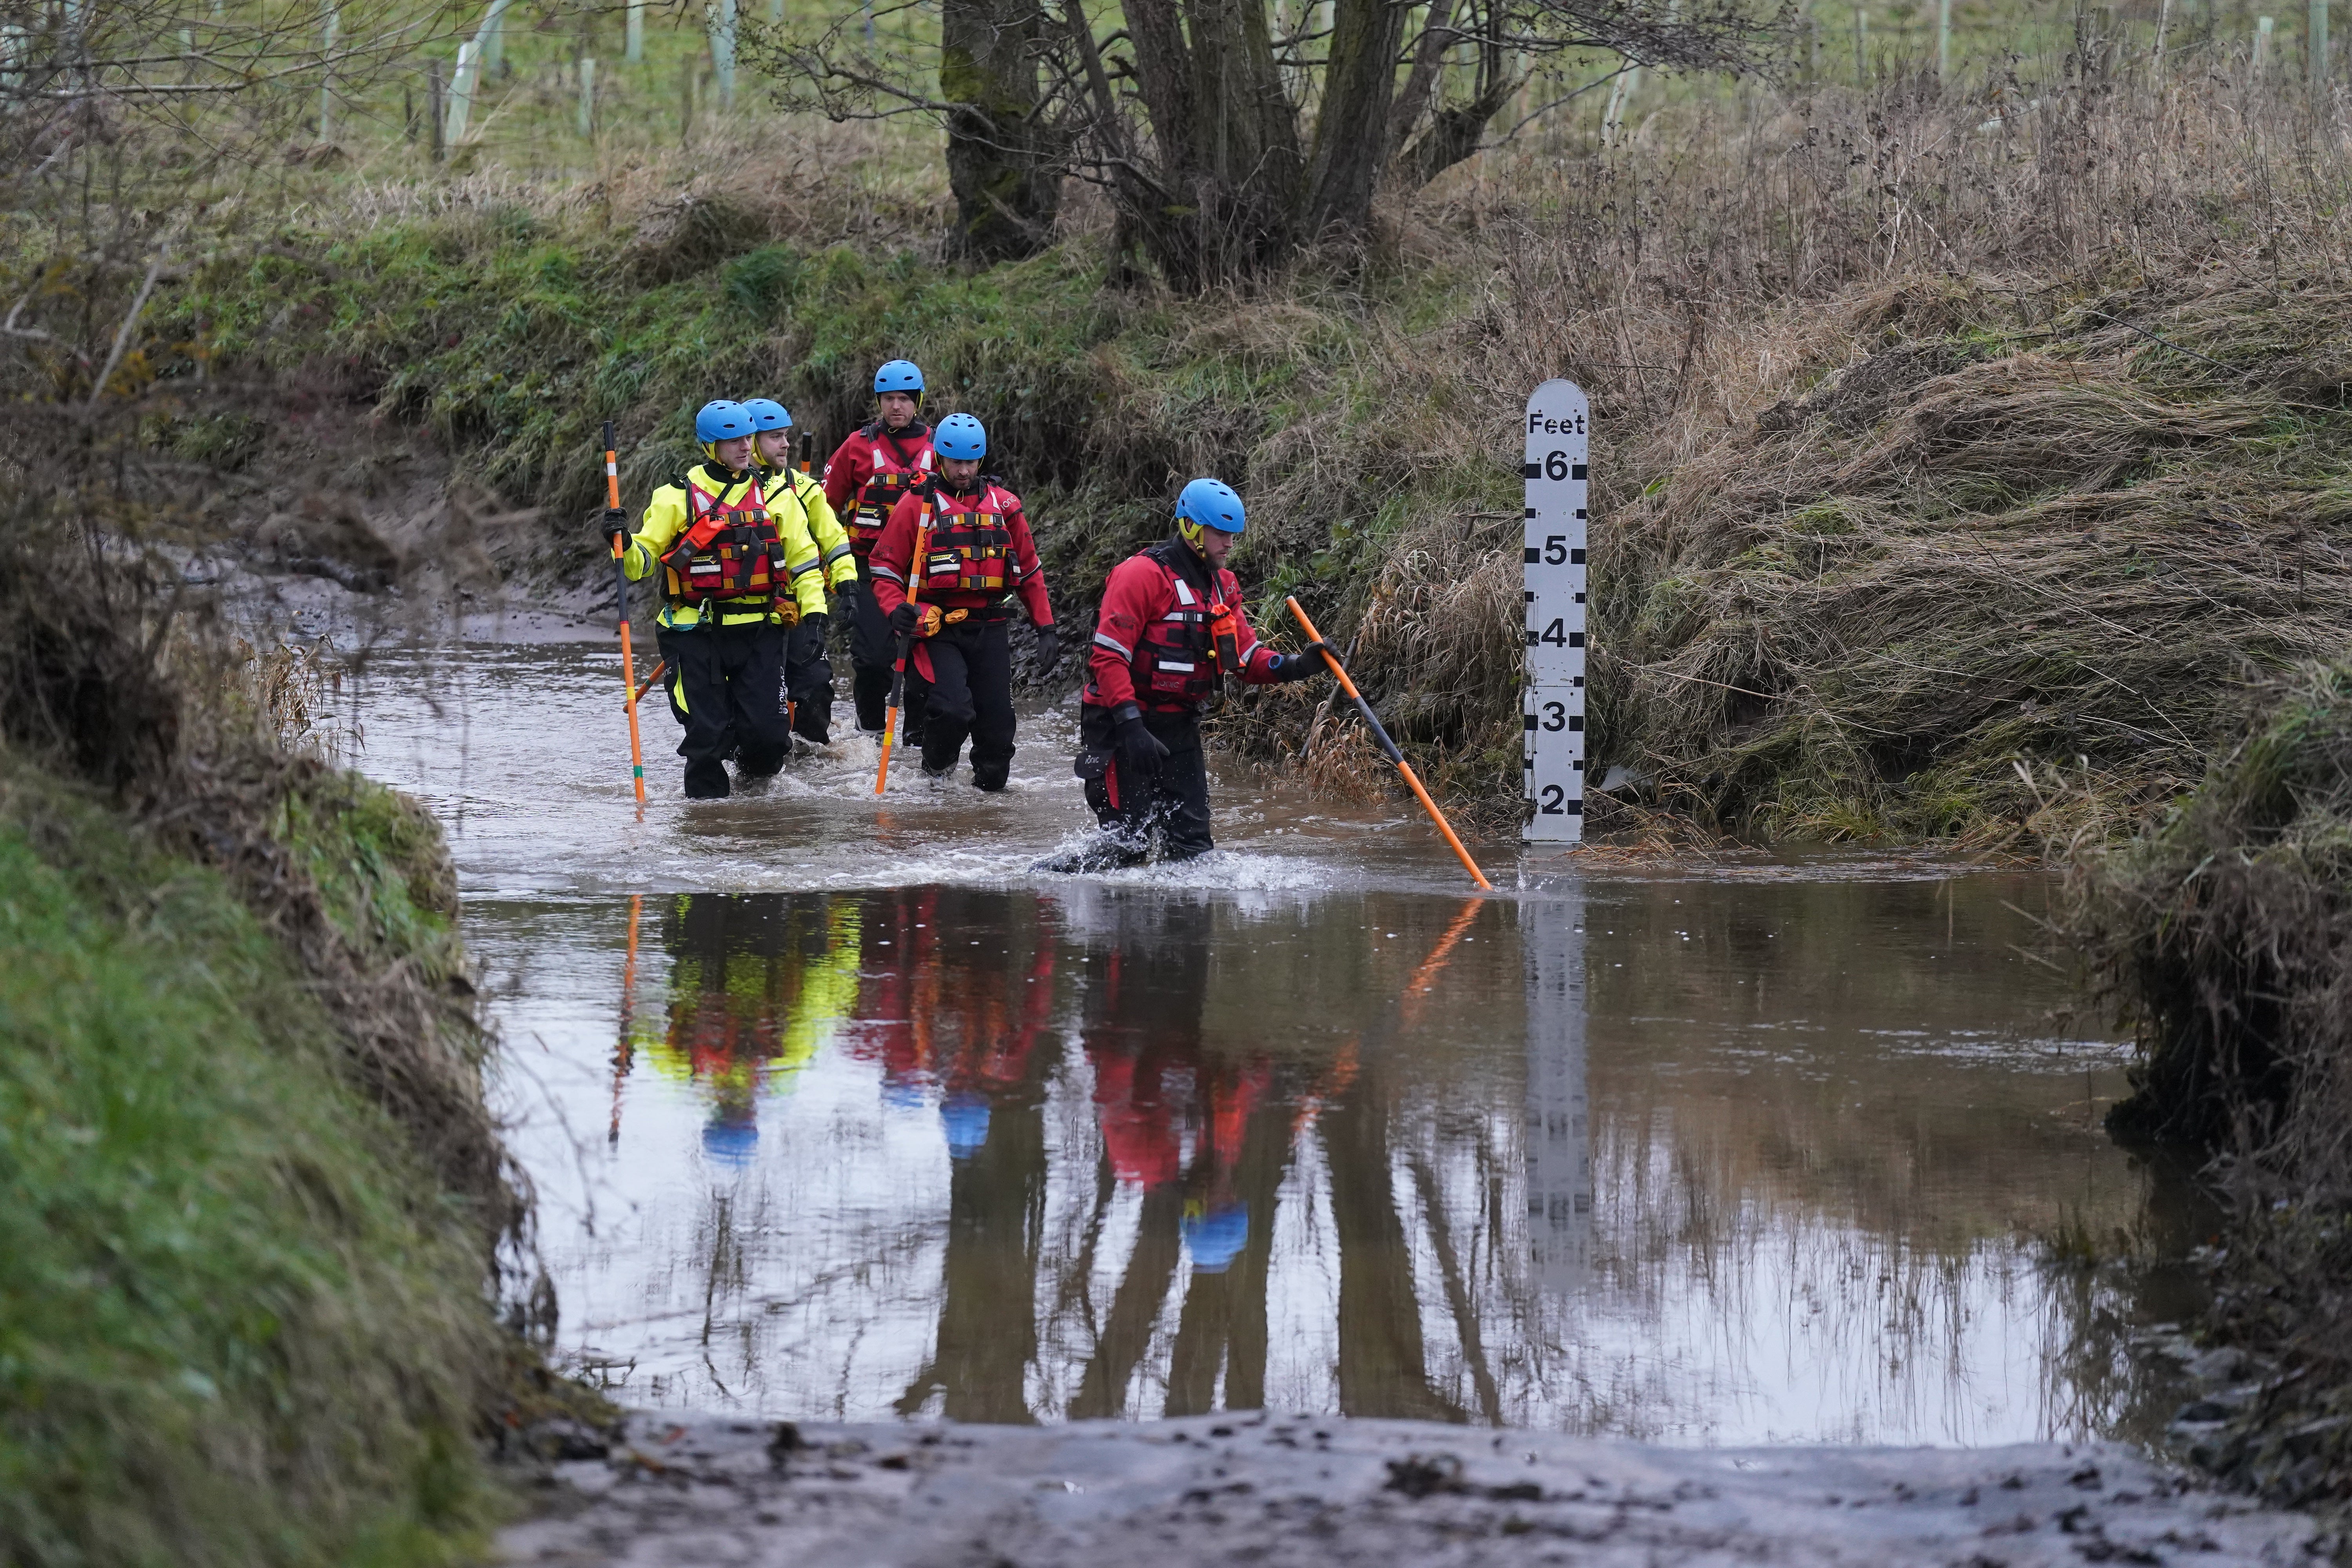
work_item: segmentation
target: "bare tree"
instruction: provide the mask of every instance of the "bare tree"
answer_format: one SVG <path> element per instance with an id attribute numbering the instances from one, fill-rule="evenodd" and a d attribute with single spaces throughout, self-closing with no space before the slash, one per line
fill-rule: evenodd
<path id="1" fill-rule="evenodd" d="M 1173 287 L 1192 291 L 1252 275 L 1327 236 L 1361 233 L 1383 181 L 1416 186 L 1520 127 L 1498 123 L 1507 105 L 1574 58 L 1739 73 L 1759 69 L 1785 21 L 1757 19 L 1730 0 L 1659 8 L 1647 0 L 1329 0 L 1325 28 L 1311 0 L 1286 27 L 1265 0 L 1126 0 L 1108 33 L 1080 0 L 945 0 L 939 59 L 902 38 L 882 48 L 847 22 L 762 33 L 754 45 L 786 101 L 841 119 L 925 114 L 943 123 L 959 213 L 952 251 L 987 260 L 1029 254 L 1048 243 L 1055 204 L 1047 192 L 1069 174 L 1107 187 L 1119 214 L 1121 247 L 1139 247 Z"/>
<path id="2" fill-rule="evenodd" d="M 418 47 L 445 37 L 448 17 L 432 0 L 298 0 L 289 5 L 188 0 L 0 0 L 0 205 L 19 219 L 0 270 L 0 394 L 88 429 L 112 409 L 132 410 L 161 378 L 202 367 L 201 353 L 152 342 L 148 322 L 157 301 L 193 268 L 215 258 L 252 254 L 252 227 L 266 221 L 274 187 L 291 172 L 327 155 L 337 101 L 366 93 L 391 69 L 413 68 Z M 33 451 L 56 451 L 47 414 L 26 414 L 16 423 Z"/>

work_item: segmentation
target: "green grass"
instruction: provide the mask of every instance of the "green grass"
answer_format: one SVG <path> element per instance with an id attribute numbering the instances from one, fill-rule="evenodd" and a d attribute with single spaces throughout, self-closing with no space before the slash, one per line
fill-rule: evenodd
<path id="1" fill-rule="evenodd" d="M 152 848 L 110 811 L 13 767 L 0 777 L 0 1560 L 26 1568 L 89 1564 L 414 1564 L 459 1561 L 476 1549 L 488 1500 L 472 1434 L 478 1373 L 494 1355 L 478 1232 L 419 1164 L 396 1130 L 338 1077 L 338 1032 L 279 948 L 217 876 Z M 368 907 L 424 931 L 441 917 L 390 895 L 400 878 L 365 878 Z M 341 858 L 362 866 L 386 841 L 366 832 L 347 841 Z"/>
<path id="2" fill-rule="evenodd" d="M 1254 321 L 1241 301 L 1205 305 L 1105 287 L 1102 247 L 1091 237 L 978 275 L 929 268 L 912 250 L 793 243 L 772 237 L 793 218 L 721 195 L 671 229 L 557 223 L 515 207 L 393 222 L 348 239 L 289 228 L 281 249 L 211 267 L 177 300 L 168 334 L 203 342 L 215 361 L 286 372 L 328 363 L 388 415 L 429 428 L 468 474 L 509 499 L 582 517 L 603 500 L 599 427 L 611 419 L 620 433 L 625 504 L 635 505 L 691 457 L 691 412 L 713 396 L 778 395 L 819 438 L 821 456 L 870 414 L 869 376 L 881 360 L 910 354 L 925 368 L 930 417 L 959 408 L 979 414 L 991 430 L 992 458 L 1028 500 L 1057 588 L 1091 587 L 1124 552 L 1160 535 L 1175 487 L 1199 471 L 1244 475 L 1271 436 L 1312 422 L 1350 447 L 1390 439 L 1395 411 L 1381 411 L 1375 327 L 1458 314 L 1457 283 L 1442 267 L 1402 269 L 1318 300 L 1310 288 L 1286 290 L 1291 308 Z M 1408 514 L 1398 476 L 1381 459 L 1334 466 L 1337 482 L 1266 523 L 1255 567 L 1286 582 L 1348 579 Z M 1447 490 L 1483 497 L 1507 465 L 1479 453 Z M 557 526 L 551 534 L 587 564 L 589 543 Z"/>

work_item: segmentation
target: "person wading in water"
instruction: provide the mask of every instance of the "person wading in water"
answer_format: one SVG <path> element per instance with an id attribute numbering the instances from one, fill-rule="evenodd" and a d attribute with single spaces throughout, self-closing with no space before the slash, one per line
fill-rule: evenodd
<path id="1" fill-rule="evenodd" d="M 793 743 L 781 700 L 786 636 L 803 610 L 822 611 L 824 598 L 816 574 L 805 574 L 798 601 L 789 584 L 787 560 L 815 552 L 802 522 L 784 528 L 771 511 L 755 460 L 753 418 L 741 405 L 715 400 L 698 412 L 694 427 L 705 458 L 652 494 L 638 531 L 625 541 L 624 569 L 633 582 L 658 574 L 663 603 L 657 620 L 657 640 L 667 665 L 670 705 L 686 731 L 677 753 L 685 759 L 684 789 L 688 799 L 724 799 L 731 791 L 725 763 L 732 756 L 746 779 L 768 778 L 781 769 Z M 626 534 L 626 513 L 616 509 L 601 513 L 598 528 L 606 539 Z"/>
<path id="2" fill-rule="evenodd" d="M 894 639 L 875 598 L 869 563 L 873 550 L 900 498 L 923 485 L 936 471 L 929 426 L 919 418 L 924 389 L 922 372 L 909 361 L 895 360 L 882 365 L 873 380 L 879 417 L 847 437 L 825 466 L 824 483 L 827 502 L 846 525 L 861 585 L 850 616 L 853 696 L 858 730 L 878 736 L 883 728 L 896 655 Z M 912 744 L 921 733 L 919 707 L 908 711 L 905 739 Z"/>
<path id="3" fill-rule="evenodd" d="M 912 638 L 908 670 L 908 707 L 921 703 L 926 716 L 920 752 L 926 775 L 942 778 L 954 767 L 967 735 L 971 738 L 973 783 L 983 791 L 1002 791 L 1008 779 L 1016 726 L 1008 626 L 1016 597 L 1035 626 L 1038 666 L 1050 668 L 1060 650 L 1047 590 L 1020 498 L 981 469 L 987 446 L 983 425 L 968 413 L 944 418 L 932 436 L 940 476 L 922 489 L 901 497 L 869 559 L 875 597 L 895 636 Z"/>
<path id="4" fill-rule="evenodd" d="M 1156 852 L 1168 860 L 1190 859 L 1213 849 L 1199 717 L 1229 676 L 1249 684 L 1287 683 L 1324 672 L 1321 642 L 1287 656 L 1261 645 L 1246 617 L 1238 580 L 1224 565 L 1245 524 L 1244 508 L 1236 491 L 1220 480 L 1202 477 L 1184 486 L 1175 511 L 1176 537 L 1142 551 L 1114 568 L 1107 583 L 1089 650 L 1089 679 L 1082 697 L 1079 752 L 1075 769 L 1108 839 L 1042 868 L 1061 871 L 1141 862 Z"/>
<path id="5" fill-rule="evenodd" d="M 790 536 L 794 523 L 804 527 L 812 547 L 791 555 L 786 563 L 795 595 L 803 597 L 804 579 L 813 574 L 837 598 L 855 589 L 859 574 L 850 542 L 818 482 L 792 466 L 793 422 L 789 412 L 774 399 L 754 398 L 743 402 L 757 431 L 755 458 L 763 471 L 768 506 Z M 783 678 L 796 735 L 814 743 L 827 744 L 834 696 L 832 666 L 825 654 L 829 618 L 824 609 L 804 609 L 788 642 Z"/>

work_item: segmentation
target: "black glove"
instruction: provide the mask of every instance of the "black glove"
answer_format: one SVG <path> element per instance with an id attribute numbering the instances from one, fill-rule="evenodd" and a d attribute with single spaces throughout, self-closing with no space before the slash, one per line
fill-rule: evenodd
<path id="1" fill-rule="evenodd" d="M 628 515 L 622 508 L 604 509 L 599 515 L 596 527 L 599 537 L 609 542 L 614 536 L 626 534 L 628 531 Z"/>
<path id="2" fill-rule="evenodd" d="M 921 619 L 921 609 L 914 603 L 903 601 L 889 616 L 889 626 L 894 634 L 900 637 L 912 636 Z"/>
<path id="3" fill-rule="evenodd" d="M 824 612 L 814 612 L 803 615 L 799 623 L 815 640 L 822 642 L 827 634 L 829 623 L 827 615 Z"/>
<path id="4" fill-rule="evenodd" d="M 1049 668 L 1057 662 L 1061 649 L 1057 631 L 1051 624 L 1035 627 L 1035 654 L 1039 667 Z"/>
<path id="5" fill-rule="evenodd" d="M 1156 777 L 1162 761 L 1170 755 L 1169 748 L 1149 731 L 1139 713 L 1119 721 L 1115 727 L 1116 738 L 1123 766 L 1129 776 L 1139 779 Z"/>
<path id="6" fill-rule="evenodd" d="M 1318 640 L 1308 644 L 1299 653 L 1285 656 L 1276 672 L 1276 684 L 1295 682 L 1324 672 L 1328 667 L 1320 655 L 1330 651 L 1328 643 Z"/>
<path id="7" fill-rule="evenodd" d="M 855 615 L 854 599 L 856 585 L 853 583 L 834 589 L 828 597 L 828 612 L 833 618 L 847 618 Z"/>

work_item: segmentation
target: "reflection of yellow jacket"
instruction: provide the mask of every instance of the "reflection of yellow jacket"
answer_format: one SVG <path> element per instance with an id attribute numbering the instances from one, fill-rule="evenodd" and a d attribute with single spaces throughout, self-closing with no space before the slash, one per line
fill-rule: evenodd
<path id="1" fill-rule="evenodd" d="M 639 531 L 631 539 L 625 556 L 625 568 L 630 580 L 640 581 L 661 571 L 659 557 L 669 550 L 693 520 L 684 479 L 656 489 L 646 507 Z M 825 593 L 816 572 L 792 572 L 798 563 L 816 564 L 819 557 L 805 507 L 788 507 L 770 513 L 783 543 L 786 569 L 792 576 L 788 605 L 795 605 L 799 615 L 823 612 Z M 717 508 L 769 504 L 757 470 L 739 478 L 712 462 L 690 468 L 687 476 L 716 498 Z M 754 604 L 741 606 L 720 605 L 717 616 L 719 626 L 787 624 L 795 617 L 791 610 Z M 702 605 L 667 601 L 658 617 L 661 626 L 675 630 L 693 629 L 704 624 Z"/>
<path id="2" fill-rule="evenodd" d="M 668 982 L 669 1002 L 665 1020 L 638 1019 L 631 1044 L 645 1049 L 665 1075 L 680 1079 L 703 1079 L 720 1099 L 749 1094 L 755 1079 L 791 1074 L 809 1062 L 855 1011 L 858 992 L 861 933 L 858 905 L 852 900 L 833 900 L 824 909 L 821 952 L 802 910 L 793 912 L 784 939 L 774 951 L 676 952 Z M 682 919 L 698 895 L 680 895 L 677 912 Z"/>
<path id="3" fill-rule="evenodd" d="M 824 582 L 836 589 L 856 582 L 857 571 L 849 539 L 830 505 L 819 482 L 789 468 L 769 473 L 766 494 L 772 513 L 780 517 L 797 510 L 815 547 L 806 557 L 793 557 L 789 562 L 796 594 L 805 574 L 820 572 Z M 803 613 L 811 613 L 804 597 L 802 601 Z"/>

